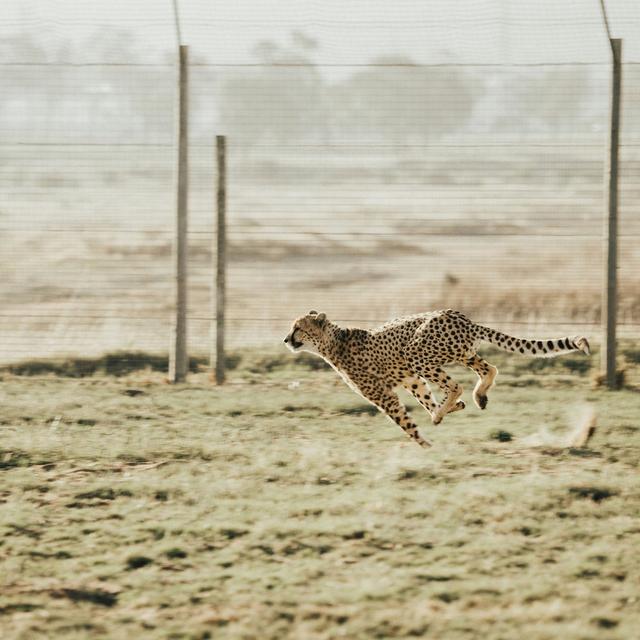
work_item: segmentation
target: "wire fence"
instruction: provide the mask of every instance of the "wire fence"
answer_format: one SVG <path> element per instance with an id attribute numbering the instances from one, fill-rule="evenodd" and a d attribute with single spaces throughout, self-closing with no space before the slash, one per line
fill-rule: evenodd
<path id="1" fill-rule="evenodd" d="M 226 5 L 218 21 L 209 18 L 202 3 L 183 4 L 182 36 L 192 45 L 189 92 L 189 250 L 188 337 L 190 353 L 209 352 L 215 256 L 215 135 L 226 134 L 228 147 L 227 345 L 231 348 L 279 343 L 293 318 L 314 307 L 340 323 L 369 327 L 400 315 L 447 307 L 458 308 L 481 323 L 542 337 L 569 330 L 597 337 L 601 333 L 605 167 L 610 70 L 608 45 L 597 12 L 578 14 L 579 1 L 565 17 L 529 7 L 527 16 L 546 38 L 541 44 L 526 27 L 520 3 L 501 3 L 510 8 L 482 22 L 484 3 L 468 3 L 477 13 L 475 27 L 457 10 L 436 22 L 409 17 L 412 3 L 402 2 L 395 23 L 381 3 L 360 4 L 348 15 L 309 2 L 287 14 L 247 18 L 243 2 L 236 11 Z M 0 232 L 4 249 L 1 256 L 0 361 L 68 354 L 92 355 L 115 350 L 168 350 L 174 301 L 172 250 L 175 230 L 174 141 L 175 64 L 172 50 L 133 31 L 107 27 L 91 48 L 73 43 L 65 32 L 48 41 L 28 22 L 14 25 L 17 35 L 3 43 L 0 70 L 4 97 L 0 107 Z M 632 45 L 625 52 L 620 167 L 619 334 L 637 336 L 640 326 L 640 53 Z M 614 30 L 624 14 L 625 42 L 640 35 L 640 10 L 619 1 L 612 22 Z M 448 28 L 453 51 L 420 48 L 425 38 Z M 171 36 L 170 15 L 147 21 Z M 465 29 L 477 35 L 478 56 L 466 48 Z M 238 53 L 228 41 L 242 33 L 248 52 Z M 363 51 L 366 36 L 384 42 L 378 52 Z M 229 43 L 225 50 L 205 49 L 204 38 Z M 89 34 L 96 25 L 87 16 L 75 26 Z M 257 25 L 275 35 L 261 41 Z"/>

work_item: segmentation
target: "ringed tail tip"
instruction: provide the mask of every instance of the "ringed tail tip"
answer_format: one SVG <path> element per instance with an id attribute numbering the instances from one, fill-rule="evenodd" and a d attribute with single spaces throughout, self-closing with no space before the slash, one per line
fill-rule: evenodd
<path id="1" fill-rule="evenodd" d="M 591 355 L 590 346 L 588 341 L 586 337 L 581 336 L 574 338 L 574 343 L 578 349 L 587 355 Z"/>

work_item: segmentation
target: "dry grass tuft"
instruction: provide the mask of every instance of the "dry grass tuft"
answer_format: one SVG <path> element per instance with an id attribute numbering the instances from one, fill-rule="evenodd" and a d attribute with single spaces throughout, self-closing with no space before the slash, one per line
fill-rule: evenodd
<path id="1" fill-rule="evenodd" d="M 592 388 L 596 389 L 603 388 L 607 388 L 606 379 L 606 374 L 598 372 L 593 374 L 592 379 Z M 621 389 L 625 388 L 625 385 L 627 369 L 628 368 L 624 367 L 616 370 L 616 388 Z"/>
<path id="2" fill-rule="evenodd" d="M 587 413 L 582 420 L 579 421 L 573 431 L 569 434 L 568 443 L 569 447 L 581 448 L 586 447 L 590 439 L 594 436 L 596 429 L 596 414 L 590 406 Z"/>

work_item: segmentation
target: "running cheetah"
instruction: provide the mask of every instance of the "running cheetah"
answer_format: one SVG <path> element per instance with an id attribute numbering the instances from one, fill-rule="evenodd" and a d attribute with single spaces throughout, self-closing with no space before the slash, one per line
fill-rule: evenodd
<path id="1" fill-rule="evenodd" d="M 519 339 L 474 323 L 461 313 L 448 309 L 400 318 L 372 330 L 341 328 L 328 320 L 325 314 L 312 311 L 296 320 L 284 341 L 292 351 L 306 351 L 317 354 L 328 362 L 354 391 L 370 402 L 402 428 L 405 433 L 424 448 L 432 444 L 422 436 L 394 390 L 402 384 L 429 413 L 434 424 L 438 425 L 446 414 L 464 409 L 466 404 L 460 399 L 463 389 L 443 369 L 445 364 L 460 363 L 476 372 L 478 379 L 473 392 L 474 403 L 481 409 L 485 409 L 488 401 L 487 393 L 495 381 L 498 370 L 476 354 L 480 342 L 487 341 L 505 350 L 538 357 L 549 357 L 577 350 L 590 355 L 589 344 L 585 337 L 564 338 L 549 340 Z M 445 395 L 437 404 L 427 382 L 435 383 Z"/>

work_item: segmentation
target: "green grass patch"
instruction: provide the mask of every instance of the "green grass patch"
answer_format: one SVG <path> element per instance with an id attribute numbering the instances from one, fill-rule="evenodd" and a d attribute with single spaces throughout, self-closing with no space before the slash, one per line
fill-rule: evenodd
<path id="1" fill-rule="evenodd" d="M 143 371 L 168 372 L 168 355 L 151 354 L 146 352 L 126 351 L 120 351 L 93 358 L 74 357 L 49 359 L 34 359 L 1 366 L 0 371 L 22 376 L 31 376 L 54 375 L 63 377 L 82 378 L 97 375 L 104 375 L 122 377 L 137 371 Z M 189 371 L 196 372 L 207 366 L 208 360 L 204 357 L 191 357 L 189 361 Z M 227 362 L 227 368 L 232 369 L 239 363 L 239 356 L 231 356 Z"/>
<path id="2" fill-rule="evenodd" d="M 508 431 L 500 429 L 495 429 L 490 432 L 489 437 L 494 440 L 501 442 L 509 442 L 513 439 L 513 435 Z"/>
<path id="3" fill-rule="evenodd" d="M 142 568 L 148 565 L 153 563 L 153 559 L 145 556 L 139 555 L 134 555 L 127 558 L 126 563 L 126 567 L 130 570 L 134 570 Z"/>
<path id="4" fill-rule="evenodd" d="M 578 498 L 589 499 L 597 503 L 612 497 L 618 495 L 618 491 L 600 487 L 584 486 L 586 487 L 572 487 L 568 490 L 570 494 Z"/>

